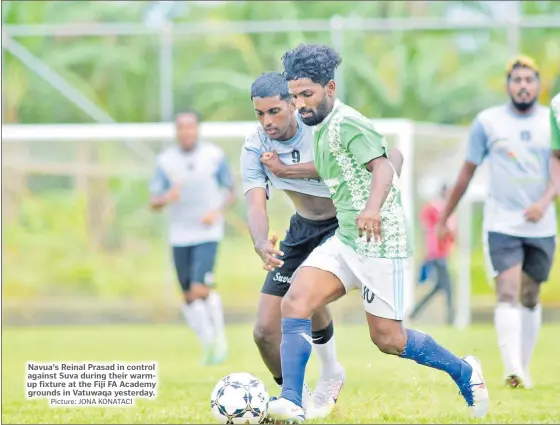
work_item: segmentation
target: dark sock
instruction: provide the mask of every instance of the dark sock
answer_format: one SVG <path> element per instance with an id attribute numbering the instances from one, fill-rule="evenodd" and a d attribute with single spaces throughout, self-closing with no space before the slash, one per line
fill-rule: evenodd
<path id="1" fill-rule="evenodd" d="M 327 327 L 321 330 L 317 331 L 312 331 L 312 335 L 313 343 L 316 344 L 324 344 L 326 343 L 333 337 L 334 333 L 334 326 L 332 320 Z"/>

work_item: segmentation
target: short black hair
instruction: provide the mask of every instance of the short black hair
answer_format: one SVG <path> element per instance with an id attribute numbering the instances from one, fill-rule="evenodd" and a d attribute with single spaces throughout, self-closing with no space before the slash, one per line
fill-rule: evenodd
<path id="1" fill-rule="evenodd" d="M 294 49 L 285 53 L 282 58 L 284 66 L 284 76 L 288 81 L 297 79 L 308 78 L 314 82 L 325 86 L 330 80 L 334 80 L 335 69 L 342 64 L 342 59 L 338 53 L 332 48 L 325 45 L 301 44 Z"/>
<path id="2" fill-rule="evenodd" d="M 255 97 L 260 97 L 262 98 L 279 96 L 281 100 L 287 101 L 291 99 L 291 95 L 290 95 L 287 81 L 281 73 L 275 72 L 267 72 L 260 75 L 253 83 L 251 87 L 251 101 Z"/>
<path id="3" fill-rule="evenodd" d="M 201 115 L 200 114 L 197 110 L 193 109 L 186 109 L 179 112 L 177 113 L 175 117 L 175 121 L 177 121 L 180 116 L 187 115 L 193 115 L 196 119 L 197 123 L 200 123 L 201 119 Z"/>

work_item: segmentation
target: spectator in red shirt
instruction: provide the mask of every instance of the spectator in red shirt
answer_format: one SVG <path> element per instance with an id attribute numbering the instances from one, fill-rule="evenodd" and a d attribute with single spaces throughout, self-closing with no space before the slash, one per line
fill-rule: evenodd
<path id="1" fill-rule="evenodd" d="M 438 292 L 443 291 L 446 297 L 447 311 L 447 323 L 452 325 L 454 318 L 454 314 L 452 290 L 452 284 L 447 262 L 447 260 L 451 253 L 453 246 L 456 228 L 456 217 L 452 216 L 447 222 L 452 232 L 448 238 L 442 243 L 438 239 L 435 228 L 441 214 L 444 208 L 449 192 L 447 186 L 443 185 L 440 190 L 438 198 L 428 202 L 422 207 L 420 218 L 425 234 L 426 252 L 426 256 L 422 266 L 421 278 L 421 282 L 432 276 L 435 272 L 435 284 L 432 290 L 418 303 L 410 314 L 410 318 L 414 319 L 419 313 Z"/>

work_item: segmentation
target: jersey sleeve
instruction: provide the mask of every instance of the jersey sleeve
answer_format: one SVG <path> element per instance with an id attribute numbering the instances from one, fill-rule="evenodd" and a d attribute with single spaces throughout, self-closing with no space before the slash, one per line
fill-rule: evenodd
<path id="1" fill-rule="evenodd" d="M 218 183 L 221 187 L 230 189 L 233 188 L 234 184 L 233 176 L 227 158 L 223 155 L 219 163 L 217 173 L 216 175 Z"/>
<path id="2" fill-rule="evenodd" d="M 483 125 L 479 118 L 477 117 L 471 126 L 467 147 L 466 160 L 476 165 L 480 165 L 484 160 L 488 152 L 487 136 Z"/>
<path id="3" fill-rule="evenodd" d="M 350 118 L 345 118 L 340 125 L 340 139 L 342 146 L 346 148 L 354 157 L 359 164 L 364 165 L 377 158 L 383 156 L 388 156 L 386 142 L 383 136 L 374 129 L 370 123 L 362 123 Z"/>
<path id="4" fill-rule="evenodd" d="M 560 150 L 560 108 L 555 112 L 559 115 L 559 119 L 556 118 L 555 113 L 554 106 L 550 110 L 550 116 L 551 138 L 551 150 Z M 560 104 L 560 99 L 559 102 Z"/>
<path id="5" fill-rule="evenodd" d="M 240 160 L 240 164 L 242 179 L 243 193 L 245 194 L 250 190 L 254 188 L 266 188 L 267 177 L 263 165 L 260 161 L 260 153 L 258 147 L 261 143 L 254 139 L 259 135 L 254 133 L 248 136 L 242 148 Z"/>
<path id="6" fill-rule="evenodd" d="M 149 192 L 153 195 L 162 195 L 170 189 L 171 185 L 170 181 L 163 169 L 163 167 L 158 163 L 155 170 L 153 175 L 149 183 Z"/>

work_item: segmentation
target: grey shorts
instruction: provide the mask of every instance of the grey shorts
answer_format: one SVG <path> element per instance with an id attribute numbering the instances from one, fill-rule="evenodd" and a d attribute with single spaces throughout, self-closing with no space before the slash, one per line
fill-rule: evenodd
<path id="1" fill-rule="evenodd" d="M 213 273 L 218 246 L 218 242 L 209 242 L 196 245 L 188 246 L 172 246 L 173 258 L 179 283 L 183 291 L 188 291 L 193 283 L 203 284 L 209 286 L 213 286 L 214 282 L 213 277 Z"/>
<path id="2" fill-rule="evenodd" d="M 542 283 L 547 281 L 553 264 L 556 244 L 556 236 L 534 238 L 513 236 L 495 232 L 486 232 L 484 244 L 486 260 L 488 265 L 489 270 L 493 278 L 499 274 L 521 263 L 523 272 L 528 275 L 531 279 L 538 283 Z"/>

